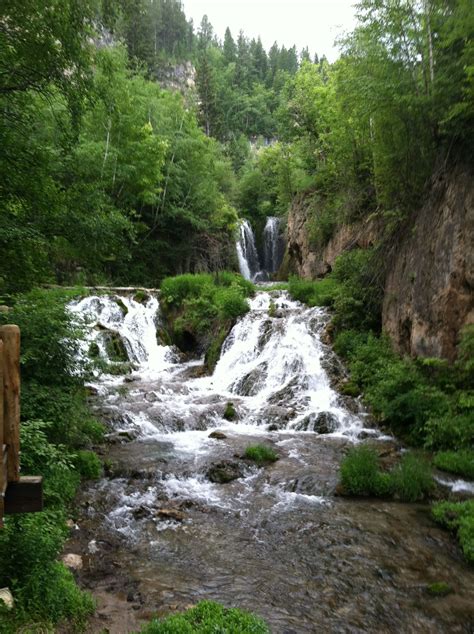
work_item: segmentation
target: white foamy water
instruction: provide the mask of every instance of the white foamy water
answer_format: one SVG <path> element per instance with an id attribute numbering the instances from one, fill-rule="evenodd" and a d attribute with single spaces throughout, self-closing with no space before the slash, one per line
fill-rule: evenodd
<path id="1" fill-rule="evenodd" d="M 159 372 L 172 365 L 174 356 L 170 348 L 159 344 L 157 340 L 157 325 L 159 317 L 159 307 L 158 298 L 151 296 L 143 304 L 128 296 L 90 296 L 70 304 L 69 308 L 74 313 L 82 316 L 90 326 L 87 341 L 87 346 L 93 342 L 97 344 L 101 356 L 107 361 L 107 354 L 103 334 L 108 332 L 119 336 L 125 347 L 129 361 L 140 366 L 142 371 L 147 370 Z"/>
<path id="2" fill-rule="evenodd" d="M 263 442 L 270 431 L 283 435 L 280 443 L 277 436 L 273 441 L 285 451 L 287 439 L 318 433 L 355 439 L 363 427 L 363 419 L 345 408 L 332 388 L 323 363 L 329 352 L 321 342 L 320 333 L 326 322 L 325 312 L 318 308 L 309 308 L 290 299 L 286 292 L 258 292 L 250 302 L 250 311 L 236 323 L 224 344 L 220 359 L 212 376 L 192 378 L 199 362 L 181 362 L 170 347 L 161 345 L 156 337 L 159 320 L 159 301 L 151 296 L 143 305 L 128 296 L 92 296 L 73 303 L 70 310 L 88 320 L 89 330 L 85 350 L 95 341 L 104 360 L 108 361 L 104 333 L 113 333 L 120 338 L 135 369 L 131 377 L 102 376 L 94 385 L 113 434 L 119 434 L 118 439 L 131 437 L 157 446 L 157 457 L 164 451 L 168 457 L 195 474 L 177 472 L 159 484 L 171 499 L 193 499 L 210 505 L 226 507 L 225 489 L 208 481 L 205 474 L 212 456 L 225 456 L 225 442 L 209 438 L 209 433 L 217 428 L 235 441 L 249 437 L 254 442 Z M 262 491 L 279 510 L 298 503 L 320 503 L 323 498 L 271 488 Z M 109 520 L 124 534 L 133 526 L 134 497 L 126 494 Z M 231 422 L 224 419 L 224 409 L 230 400 L 237 411 L 237 418 Z M 248 475 L 243 480 L 239 499 L 252 499 Z M 308 467 L 293 447 L 288 458 Z M 318 427 L 320 415 L 330 426 Z"/>

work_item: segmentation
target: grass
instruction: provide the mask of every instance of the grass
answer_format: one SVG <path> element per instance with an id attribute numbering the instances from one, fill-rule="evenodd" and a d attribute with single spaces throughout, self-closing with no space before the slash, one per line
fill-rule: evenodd
<path id="1" fill-rule="evenodd" d="M 365 445 L 361 445 L 350 450 L 347 456 L 341 464 L 340 472 L 343 491 L 349 495 L 382 497 L 393 496 L 405 502 L 414 502 L 425 498 L 433 490 L 433 482 L 428 462 L 414 453 L 406 453 L 396 467 L 389 472 L 383 472 L 380 468 L 378 455 L 374 449 Z"/>
<path id="2" fill-rule="evenodd" d="M 214 602 L 208 601 L 202 601 L 190 610 L 166 618 L 162 620 L 155 620 L 142 628 L 141 634 L 269 634 L 269 630 L 263 620 L 252 614 L 236 608 L 226 608 Z"/>
<path id="3" fill-rule="evenodd" d="M 433 462 L 436 467 L 442 470 L 452 473 L 463 476 L 469 479 L 474 479 L 474 451 L 470 450 L 462 450 L 460 451 L 447 451 L 437 453 L 434 457 Z"/>
<path id="4" fill-rule="evenodd" d="M 427 591 L 431 596 L 438 597 L 446 596 L 454 591 L 448 583 L 441 581 L 432 583 L 427 586 Z"/>
<path id="5" fill-rule="evenodd" d="M 291 298 L 311 306 L 332 306 L 334 302 L 338 288 L 338 284 L 336 280 L 330 277 L 315 281 L 302 280 L 296 277 L 290 277 L 288 288 Z"/>
<path id="6" fill-rule="evenodd" d="M 455 533 L 460 543 L 463 552 L 467 560 L 474 564 L 474 500 L 470 500 L 463 502 L 440 502 L 433 505 L 432 510 L 432 514 L 435 521 L 445 528 Z"/>
<path id="7" fill-rule="evenodd" d="M 369 447 L 362 445 L 350 450 L 347 456 L 343 461 L 340 469 L 341 483 L 345 492 L 350 495 L 361 496 L 385 496 L 391 494 L 391 483 L 388 474 L 382 473 L 379 469 L 379 464 L 378 457 L 375 451 Z"/>
<path id="8" fill-rule="evenodd" d="M 278 454 L 271 448 L 262 444 L 258 444 L 247 447 L 244 454 L 244 457 L 255 462 L 260 465 L 267 463 L 274 462 L 278 460 L 279 458 Z"/>

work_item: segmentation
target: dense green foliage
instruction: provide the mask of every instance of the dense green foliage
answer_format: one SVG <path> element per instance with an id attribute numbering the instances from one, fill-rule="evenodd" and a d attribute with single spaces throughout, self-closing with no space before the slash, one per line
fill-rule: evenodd
<path id="1" fill-rule="evenodd" d="M 244 453 L 244 457 L 254 462 L 259 465 L 263 465 L 267 463 L 275 462 L 279 457 L 277 452 L 272 448 L 262 444 L 258 444 L 247 447 Z"/>
<path id="2" fill-rule="evenodd" d="M 458 451 L 445 451 L 437 453 L 434 457 L 434 465 L 442 470 L 463 476 L 474 481 L 474 450 L 460 450 Z"/>
<path id="3" fill-rule="evenodd" d="M 441 502 L 433 505 L 432 513 L 435 520 L 444 527 L 456 533 L 461 545 L 464 555 L 470 562 L 474 563 L 474 501 L 470 500 L 465 502 Z"/>
<path id="4" fill-rule="evenodd" d="M 236 319 L 246 313 L 250 309 L 246 298 L 254 293 L 254 285 L 235 273 L 222 272 L 215 274 L 184 274 L 176 277 L 164 279 L 161 286 L 161 305 L 168 324 L 169 333 L 172 341 L 185 352 L 192 351 L 207 352 L 206 359 L 209 370 L 213 368 L 218 359 L 221 345 Z"/>
<path id="5" fill-rule="evenodd" d="M 15 596 L 15 611 L 4 616 L 4 632 L 14 632 L 21 623 L 35 621 L 49 625 L 64 620 L 72 622 L 78 629 L 94 608 L 92 599 L 77 588 L 73 576 L 57 559 L 68 533 L 66 522 L 68 505 L 72 502 L 81 479 L 98 477 L 101 469 L 98 456 L 82 448 L 102 439 L 102 427 L 92 417 L 86 405 L 83 385 L 89 369 L 79 364 L 76 356 L 82 331 L 64 305 L 71 299 L 72 293 L 53 291 L 33 291 L 18 298 L 8 314 L 0 313 L 0 323 L 13 322 L 20 325 L 22 334 L 22 348 L 21 361 L 22 383 L 21 465 L 23 474 L 42 475 L 44 480 L 45 511 L 37 514 L 6 517 L 5 527 L 0 533 L 0 586 L 9 586 Z"/>
<path id="6" fill-rule="evenodd" d="M 413 502 L 425 498 L 433 488 L 433 482 L 429 465 L 424 459 L 411 453 L 407 453 L 403 455 L 398 465 L 389 472 L 380 471 L 378 455 L 374 449 L 365 445 L 361 445 L 350 450 L 347 456 L 341 464 L 341 482 L 344 492 L 351 495 L 374 496 L 387 496 L 394 495 L 402 501 Z"/>
<path id="7" fill-rule="evenodd" d="M 251 614 L 235 608 L 226 608 L 212 601 L 201 601 L 197 606 L 183 613 L 174 615 L 159 621 L 155 620 L 141 630 L 141 634 L 209 634 L 218 632 L 224 634 L 268 634 L 269 630 L 263 620 Z"/>

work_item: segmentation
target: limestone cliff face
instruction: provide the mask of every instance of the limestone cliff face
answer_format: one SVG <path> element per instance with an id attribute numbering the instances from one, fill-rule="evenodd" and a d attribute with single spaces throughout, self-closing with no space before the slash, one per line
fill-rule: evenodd
<path id="1" fill-rule="evenodd" d="M 321 248 L 316 247 L 310 242 L 308 222 L 311 215 L 311 209 L 314 204 L 310 198 L 303 194 L 296 198 L 290 210 L 287 228 L 287 238 L 288 242 L 286 262 L 289 271 L 305 279 L 311 279 L 323 276 L 331 271 L 338 256 L 345 251 L 355 248 L 366 248 L 374 244 L 379 234 L 375 222 L 361 222 L 349 225 L 341 225 L 327 245 Z"/>
<path id="2" fill-rule="evenodd" d="M 399 351 L 416 356 L 435 356 L 454 359 L 460 331 L 464 325 L 474 322 L 474 175 L 471 167 L 458 165 L 439 175 L 432 185 L 430 194 L 424 205 L 413 217 L 390 264 L 386 281 L 383 309 L 383 328 L 390 336 Z"/>
<path id="3" fill-rule="evenodd" d="M 474 322 L 474 175 L 472 167 L 460 163 L 440 172 L 432 184 L 425 203 L 411 218 L 398 238 L 397 249 L 384 264 L 387 270 L 383 308 L 383 328 L 390 336 L 395 346 L 400 352 L 414 356 L 436 356 L 454 360 L 461 329 L 466 325 Z M 288 219 L 288 248 L 286 260 L 287 270 L 309 280 L 324 275 L 331 271 L 337 256 L 355 247 L 365 248 L 377 242 L 380 234 L 375 223 L 365 222 L 340 227 L 327 245 L 319 250 L 310 243 L 308 225 L 312 204 L 310 197 L 302 195 L 293 202 Z"/>

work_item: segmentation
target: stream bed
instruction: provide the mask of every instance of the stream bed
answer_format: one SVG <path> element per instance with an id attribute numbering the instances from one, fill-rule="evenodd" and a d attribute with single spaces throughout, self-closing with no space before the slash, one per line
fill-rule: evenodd
<path id="1" fill-rule="evenodd" d="M 131 633 L 154 614 L 164 615 L 209 599 L 252 611 L 264 617 L 273 633 L 360 632 L 474 633 L 474 572 L 463 559 L 453 537 L 433 524 L 427 504 L 405 504 L 393 501 L 343 498 L 337 495 L 338 467 L 347 450 L 357 442 L 371 442 L 385 461 L 396 457 L 400 450 L 396 440 L 376 429 L 357 400 L 339 395 L 333 387 L 345 371 L 322 337 L 328 318 L 324 310 L 302 306 L 283 291 L 260 291 L 250 302 L 252 310 L 237 323 L 225 343 L 213 376 L 205 376 L 202 361 L 188 359 L 159 341 L 160 320 L 158 299 L 150 296 L 140 302 L 127 295 L 87 297 L 70 308 L 91 321 L 90 337 L 85 346 L 93 344 L 100 355 L 107 357 L 107 337 L 118 337 L 135 369 L 127 376 L 104 375 L 90 386 L 92 404 L 110 431 L 105 458 L 106 477 L 83 487 L 77 501 L 77 520 L 67 550 L 82 556 L 84 565 L 78 573 L 81 584 L 96 595 L 99 607 L 89 632 Z M 278 453 L 278 461 L 260 468 L 243 457 L 246 447 L 264 443 Z M 442 581 L 448 583 L 454 591 L 445 597 L 431 597 L 427 585 Z M 224 419 L 229 401 L 237 414 L 233 420 Z"/>

